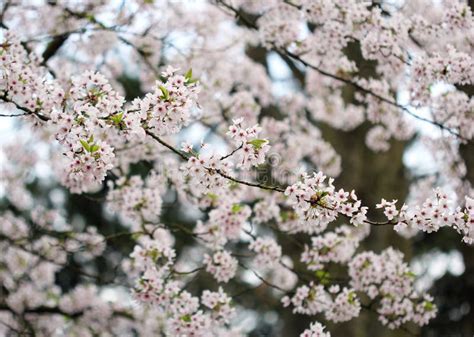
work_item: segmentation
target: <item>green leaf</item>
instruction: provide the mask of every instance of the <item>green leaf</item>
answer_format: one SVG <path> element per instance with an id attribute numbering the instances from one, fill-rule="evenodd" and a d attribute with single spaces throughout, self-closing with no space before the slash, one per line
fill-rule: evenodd
<path id="1" fill-rule="evenodd" d="M 192 80 L 192 70 L 191 68 L 186 72 L 185 77 L 186 81 L 189 82 L 187 81 Z"/>
<path id="2" fill-rule="evenodd" d="M 348 301 L 350 304 L 354 304 L 356 297 L 356 296 L 355 292 L 351 291 L 348 294 Z"/>
<path id="3" fill-rule="evenodd" d="M 116 114 L 109 117 L 113 124 L 115 126 L 121 130 L 123 130 L 127 128 L 127 127 L 123 120 L 124 113 L 123 111 L 121 112 Z"/>
<path id="4" fill-rule="evenodd" d="M 191 76 L 193 76 L 192 69 L 189 69 L 185 74 L 185 84 L 193 84 L 199 81 L 197 80 L 199 79 L 195 79 Z"/>
<path id="5" fill-rule="evenodd" d="M 213 193 L 208 193 L 207 195 L 213 202 L 216 201 L 217 201 L 218 197 L 219 196 Z"/>
<path id="6" fill-rule="evenodd" d="M 329 284 L 329 280 L 330 276 L 329 272 L 324 270 L 318 270 L 315 272 L 315 276 L 317 277 L 321 284 L 326 285 L 324 284 Z"/>
<path id="7" fill-rule="evenodd" d="M 43 102 L 38 98 L 37 97 L 36 102 L 37 106 L 42 107 L 43 106 Z"/>
<path id="8" fill-rule="evenodd" d="M 111 119 L 113 123 L 118 125 L 122 121 L 124 112 L 121 112 L 111 116 L 110 119 Z"/>
<path id="9" fill-rule="evenodd" d="M 156 263 L 161 256 L 160 252 L 156 249 L 154 249 L 150 251 L 149 250 L 148 254 L 152 259 L 155 263 Z"/>
<path id="10" fill-rule="evenodd" d="M 100 148 L 98 145 L 94 144 L 90 146 L 90 152 L 92 153 L 97 152 Z"/>
<path id="11" fill-rule="evenodd" d="M 408 271 L 404 273 L 404 275 L 409 277 L 414 278 L 416 277 L 416 274 L 411 271 Z"/>
<path id="12" fill-rule="evenodd" d="M 430 311 L 432 311 L 434 309 L 434 305 L 433 303 L 428 301 L 424 301 L 423 305 L 425 309 L 425 310 Z"/>
<path id="13" fill-rule="evenodd" d="M 260 150 L 264 144 L 268 143 L 268 140 L 264 139 L 254 139 L 252 140 L 247 142 L 247 143 L 252 145 L 253 146 L 255 150 Z"/>
<path id="14" fill-rule="evenodd" d="M 231 211 L 233 212 L 231 213 L 238 213 L 241 209 L 242 211 L 243 206 L 240 204 L 233 204 L 232 207 Z"/>
<path id="15" fill-rule="evenodd" d="M 162 96 L 161 97 L 165 100 L 169 100 L 170 96 L 169 95 L 169 91 L 162 85 L 159 86 L 159 87 L 162 93 Z"/>
<path id="16" fill-rule="evenodd" d="M 191 322 L 191 316 L 188 314 L 183 316 L 182 315 L 181 320 L 184 322 Z"/>
<path id="17" fill-rule="evenodd" d="M 80 140 L 80 142 L 84 149 L 88 152 L 90 152 L 90 147 L 88 143 L 89 142 L 83 141 L 85 140 Z"/>

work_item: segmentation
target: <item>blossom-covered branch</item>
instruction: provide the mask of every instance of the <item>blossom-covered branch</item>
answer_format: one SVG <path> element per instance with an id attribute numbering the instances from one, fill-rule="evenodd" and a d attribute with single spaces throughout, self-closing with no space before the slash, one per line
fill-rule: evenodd
<path id="1" fill-rule="evenodd" d="M 250 308 L 258 316 L 268 307 L 273 312 L 304 315 L 320 320 L 296 332 L 302 337 L 331 336 L 325 324 L 356 320 L 366 309 L 377 313 L 380 323 L 391 330 L 428 325 L 439 309 L 426 289 L 421 290 L 403 252 L 390 246 L 373 252 L 365 246 L 371 231 L 394 231 L 406 238 L 450 227 L 467 244 L 474 243 L 474 200 L 458 148 L 460 143 L 469 143 L 474 135 L 473 99 L 456 87 L 473 83 L 471 48 L 464 45 L 465 32 L 474 27 L 469 6 L 440 4 L 446 13 L 426 19 L 403 8 L 396 10 L 356 1 L 292 1 L 203 2 L 197 8 L 151 1 L 103 2 L 23 4 L 6 2 L 0 16 L 0 116 L 18 126 L 2 147 L 0 187 L 0 276 L 0 334 L 65 335 L 111 335 L 233 337 L 251 334 L 251 329 L 240 324 Z M 433 154 L 443 156 L 434 180 L 422 179 L 407 200 L 384 200 L 369 209 L 367 192 L 340 188 L 338 180 L 348 159 L 338 153 L 327 130 L 362 132 L 367 147 L 374 152 L 389 152 L 394 140 L 407 141 L 418 131 L 409 116 L 445 130 L 427 138 Z M 278 63 L 282 59 L 297 81 L 278 78 Z M 65 202 L 80 203 L 92 216 L 78 216 Z M 451 45 L 440 44 L 438 38 L 456 36 Z"/>

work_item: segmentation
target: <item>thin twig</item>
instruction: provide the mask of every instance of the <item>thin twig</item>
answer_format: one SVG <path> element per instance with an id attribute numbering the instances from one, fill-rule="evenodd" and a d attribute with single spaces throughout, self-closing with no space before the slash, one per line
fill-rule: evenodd
<path id="1" fill-rule="evenodd" d="M 221 157 L 220 160 L 223 160 L 228 158 L 232 156 L 243 147 L 244 144 L 243 143 L 238 147 L 233 150 L 233 151 L 228 154 Z"/>

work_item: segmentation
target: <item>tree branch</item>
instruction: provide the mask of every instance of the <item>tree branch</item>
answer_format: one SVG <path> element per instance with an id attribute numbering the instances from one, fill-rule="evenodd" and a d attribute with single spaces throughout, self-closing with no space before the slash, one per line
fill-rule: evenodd
<path id="1" fill-rule="evenodd" d="M 363 87 L 358 83 L 353 81 L 328 72 L 303 60 L 300 56 L 293 53 L 287 50 L 283 50 L 273 47 L 273 50 L 279 54 L 286 62 L 288 65 L 288 57 L 295 60 L 325 76 L 352 86 L 357 90 L 373 97 L 383 102 L 398 108 L 402 110 L 405 113 L 421 121 L 432 124 L 465 141 L 470 141 L 457 132 L 449 128 L 438 122 L 418 115 L 409 110 L 408 107 L 402 105 L 390 99 L 384 97 L 370 90 Z M 258 26 L 247 18 L 241 11 L 226 3 L 222 0 L 216 0 L 216 3 L 233 12 L 236 18 L 240 18 L 243 23 L 249 28 L 258 30 Z M 300 82 L 302 81 L 298 78 Z"/>

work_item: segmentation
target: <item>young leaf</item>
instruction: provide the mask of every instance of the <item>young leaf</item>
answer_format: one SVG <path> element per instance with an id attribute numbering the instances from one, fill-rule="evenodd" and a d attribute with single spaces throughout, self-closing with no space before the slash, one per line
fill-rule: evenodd
<path id="1" fill-rule="evenodd" d="M 264 144 L 268 143 L 268 140 L 264 139 L 254 139 L 249 141 L 248 140 L 248 144 L 251 144 L 254 148 L 256 150 L 260 150 Z"/>
<path id="2" fill-rule="evenodd" d="M 191 322 L 191 316 L 188 314 L 183 316 L 182 315 L 181 320 L 184 322 Z"/>
<path id="3" fill-rule="evenodd" d="M 212 201 L 213 202 L 214 202 L 218 200 L 218 195 L 217 195 L 213 193 L 208 193 L 207 195 Z"/>
<path id="4" fill-rule="evenodd" d="M 186 72 L 185 76 L 186 82 L 190 82 L 188 81 L 192 80 L 192 70 L 191 68 Z"/>
<path id="5" fill-rule="evenodd" d="M 85 141 L 84 140 L 80 140 L 80 142 L 84 149 L 88 152 L 90 152 L 90 148 L 89 144 Z"/>
<path id="6" fill-rule="evenodd" d="M 355 302 L 356 296 L 355 292 L 351 291 L 348 294 L 348 301 L 350 304 L 354 304 Z"/>
<path id="7" fill-rule="evenodd" d="M 119 125 L 123 118 L 123 112 L 121 112 L 116 114 L 112 116 L 111 115 L 112 122 L 113 120 L 114 124 L 115 124 Z"/>
<path id="8" fill-rule="evenodd" d="M 164 100 L 168 100 L 169 98 L 169 91 L 162 85 L 159 86 L 159 87 L 162 93 L 162 96 L 161 96 Z"/>
<path id="9" fill-rule="evenodd" d="M 319 280 L 321 284 L 325 285 L 329 283 L 330 279 L 330 274 L 328 271 L 322 270 L 317 270 L 315 273 L 315 275 Z"/>
<path id="10" fill-rule="evenodd" d="M 426 310 L 429 311 L 433 310 L 434 308 L 434 307 L 433 303 L 432 303 L 428 301 L 424 301 L 423 305 Z"/>
<path id="11" fill-rule="evenodd" d="M 232 209 L 231 208 L 232 213 L 237 213 L 244 207 L 240 204 L 233 204 Z"/>
<path id="12" fill-rule="evenodd" d="M 90 146 L 90 152 L 93 153 L 99 150 L 100 148 L 98 145 L 94 144 Z"/>

